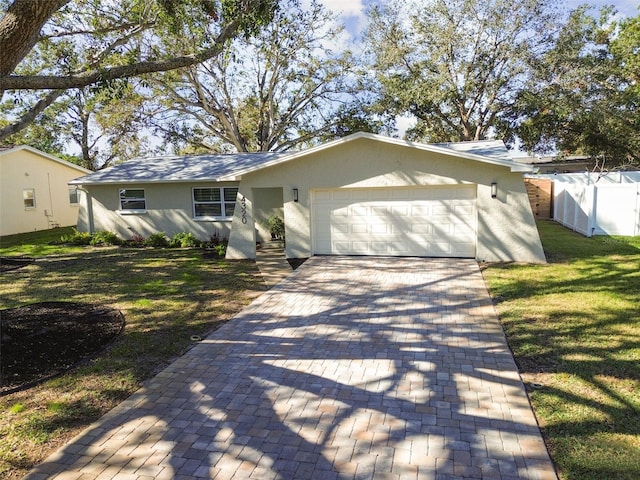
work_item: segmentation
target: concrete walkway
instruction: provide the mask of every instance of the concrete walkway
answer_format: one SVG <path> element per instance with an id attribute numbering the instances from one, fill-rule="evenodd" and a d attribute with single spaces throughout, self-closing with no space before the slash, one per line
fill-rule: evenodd
<path id="1" fill-rule="evenodd" d="M 146 385 L 30 473 L 28 479 L 285 479 L 557 479 L 476 262 L 470 260 L 313 257 Z"/>
<path id="2" fill-rule="evenodd" d="M 292 268 L 285 257 L 284 250 L 284 246 L 282 241 L 271 241 L 264 242 L 260 249 L 256 251 L 256 263 L 260 271 L 267 286 L 270 288 L 276 285 L 285 278 L 292 272 Z"/>

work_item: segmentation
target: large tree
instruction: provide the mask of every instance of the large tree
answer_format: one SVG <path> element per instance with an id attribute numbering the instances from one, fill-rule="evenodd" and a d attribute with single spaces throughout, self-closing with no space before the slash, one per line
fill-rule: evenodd
<path id="1" fill-rule="evenodd" d="M 415 118 L 417 124 L 406 133 L 409 138 L 427 141 L 460 141 L 485 139 L 497 130 L 503 134 L 507 133 L 501 116 L 509 107 L 524 81 L 529 57 L 545 49 L 550 39 L 553 1 L 547 0 L 434 0 L 426 1 L 396 0 L 385 6 L 373 8 L 370 14 L 370 23 L 366 36 L 369 50 L 373 58 L 374 81 L 380 92 L 379 104 L 381 111 L 395 115 L 407 115 Z"/>
<path id="2" fill-rule="evenodd" d="M 614 10 L 603 9 L 595 18 L 586 6 L 574 11 L 559 35 L 553 48 L 536 60 L 534 74 L 526 88 L 519 95 L 514 117 L 518 134 L 526 149 L 537 153 L 584 154 L 596 158 L 600 168 L 617 167 L 640 161 L 640 63 L 637 58 L 640 47 L 640 16 L 618 22 L 614 21 Z"/>
<path id="3" fill-rule="evenodd" d="M 335 52 L 334 48 L 339 42 L 341 29 L 333 27 L 335 20 L 332 14 L 314 1 L 303 9 L 298 0 L 287 0 L 282 3 L 271 24 L 255 37 L 238 38 L 228 43 L 221 55 L 188 69 L 168 73 L 151 81 L 154 88 L 153 96 L 161 105 L 152 118 L 155 127 L 178 149 L 210 151 L 282 151 L 310 142 L 329 131 L 337 123 L 339 107 L 352 100 L 354 92 L 350 85 L 354 82 L 353 68 L 354 62 L 349 52 Z"/>
<path id="4" fill-rule="evenodd" d="M 187 67 L 217 56 L 226 43 L 240 33 L 252 34 L 271 19 L 278 0 L 127 0 L 112 2 L 89 0 L 15 0 L 11 3 L 0 0 L 0 4 L 5 12 L 0 21 L 0 91 L 4 100 L 15 103 L 15 107 L 0 129 L 0 141 L 24 128 L 36 119 L 48 107 L 63 96 L 67 90 L 111 82 L 120 79 Z M 192 42 L 182 42 L 183 33 L 188 31 Z"/>

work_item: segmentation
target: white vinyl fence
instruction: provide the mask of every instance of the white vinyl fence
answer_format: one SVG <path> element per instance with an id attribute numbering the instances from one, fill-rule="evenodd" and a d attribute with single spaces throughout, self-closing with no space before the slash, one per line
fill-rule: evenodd
<path id="1" fill-rule="evenodd" d="M 594 174 L 581 174 L 540 175 L 553 181 L 553 216 L 554 220 L 586 236 L 601 235 L 612 235 L 635 236 L 640 235 L 640 172 L 617 172 L 601 176 Z"/>

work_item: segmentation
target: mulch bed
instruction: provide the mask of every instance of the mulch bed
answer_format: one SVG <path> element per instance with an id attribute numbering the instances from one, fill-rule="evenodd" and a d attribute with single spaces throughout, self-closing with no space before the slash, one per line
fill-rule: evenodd
<path id="1" fill-rule="evenodd" d="M 66 371 L 99 353 L 118 336 L 124 327 L 124 317 L 119 310 L 72 302 L 46 302 L 0 311 L 0 396 L 29 387 Z"/>
<path id="2" fill-rule="evenodd" d="M 286 259 L 294 271 L 295 270 L 305 262 L 308 258 L 288 258 L 290 259 Z"/>

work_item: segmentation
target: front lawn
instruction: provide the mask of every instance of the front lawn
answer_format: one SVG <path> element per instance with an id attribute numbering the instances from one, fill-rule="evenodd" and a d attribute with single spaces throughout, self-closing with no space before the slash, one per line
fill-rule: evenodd
<path id="1" fill-rule="evenodd" d="M 0 282 L 0 310 L 39 302 L 68 301 L 99 305 L 122 310 L 126 323 L 123 332 L 107 352 L 74 370 L 30 389 L 0 397 L 0 479 L 19 478 L 50 453 L 132 393 L 147 379 L 189 348 L 197 339 L 229 319 L 266 288 L 254 262 L 233 262 L 205 258 L 199 249 L 139 249 L 50 246 L 49 231 L 40 238 L 33 233 L 25 237 L 22 244 L 14 238 L 3 238 L 0 255 L 28 255 L 37 257 L 35 262 L 19 269 L 2 272 Z"/>
<path id="2" fill-rule="evenodd" d="M 553 222 L 543 221 L 538 224 L 549 265 L 488 265 L 483 272 L 493 297 L 510 346 L 515 356 L 548 447 L 562 479 L 588 480 L 640 479 L 640 237 L 601 237 L 587 238 L 572 232 Z"/>

